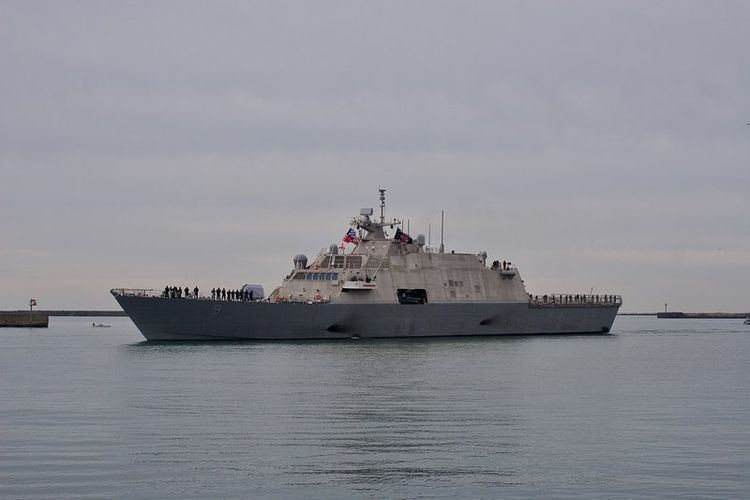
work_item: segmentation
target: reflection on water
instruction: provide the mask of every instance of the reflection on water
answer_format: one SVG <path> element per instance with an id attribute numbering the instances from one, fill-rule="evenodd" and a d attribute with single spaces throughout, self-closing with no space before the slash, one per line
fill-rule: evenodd
<path id="1" fill-rule="evenodd" d="M 211 439 L 224 444 L 215 451 L 225 456 L 230 442 L 233 450 L 232 468 L 254 475 L 273 472 L 267 465 L 277 462 L 275 473 L 286 487 L 324 487 L 330 484 L 350 484 L 361 491 L 407 480 L 454 480 L 512 483 L 514 471 L 487 463 L 487 458 L 515 452 L 521 446 L 516 429 L 522 417 L 508 405 L 502 382 L 493 382 L 494 399 L 486 401 L 487 380 L 455 380 L 455 365 L 463 363 L 460 358 L 472 357 L 488 343 L 488 339 L 439 339 L 401 340 L 352 341 L 205 343 L 142 343 L 125 347 L 128 365 L 143 363 L 148 370 L 160 365 L 161 377 L 170 380 L 171 391 L 137 392 L 130 406 L 148 412 L 150 421 L 169 416 L 170 422 L 181 421 L 177 430 L 172 424 L 160 430 L 158 441 L 207 432 L 199 428 L 207 420 L 221 423 L 222 432 Z M 216 366 L 205 365 L 209 370 L 181 369 L 192 356 L 203 360 L 216 355 Z M 171 460 L 173 464 L 185 453 L 184 441 L 166 454 L 161 446 L 158 460 Z M 504 344 L 510 353 L 521 340 L 496 339 L 490 343 Z M 156 437 L 150 433 L 144 447 Z M 138 440 L 140 430 L 128 440 Z M 179 359 L 177 370 L 170 363 Z M 445 391 L 446 385 L 460 390 Z M 202 461 L 207 459 L 204 445 Z"/>
<path id="2" fill-rule="evenodd" d="M 0 393 L 0 497 L 55 497 L 109 496 L 116 490 L 133 497 L 350 497 L 354 496 L 441 497 L 636 497 L 660 495 L 737 496 L 747 490 L 748 376 L 744 367 L 750 347 L 745 331 L 729 323 L 618 317 L 614 335 L 595 336 L 398 339 L 336 341 L 144 343 L 128 319 L 113 318 L 111 330 L 91 332 L 90 320 L 54 319 L 48 332 L 32 336 L 18 329 L 2 337 Z"/>

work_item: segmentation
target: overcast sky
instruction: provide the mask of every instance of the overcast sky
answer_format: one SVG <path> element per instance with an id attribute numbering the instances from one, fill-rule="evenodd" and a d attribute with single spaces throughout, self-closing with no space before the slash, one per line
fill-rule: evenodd
<path id="1" fill-rule="evenodd" d="M 446 209 L 446 248 L 509 260 L 518 265 L 530 292 L 622 293 L 627 311 L 683 310 L 688 311 L 750 311 L 750 1 L 490 1 L 140 2 L 0 1 L 0 6 L 0 309 L 23 308 L 33 296 L 42 308 L 117 308 L 108 291 L 114 287 L 162 288 L 164 284 L 237 287 L 255 281 L 270 291 L 289 272 L 295 253 L 314 254 L 341 238 L 359 207 L 376 206 L 378 185 L 388 188 L 388 215 L 408 218 L 413 235 L 431 229 L 436 244 L 441 210 Z"/>

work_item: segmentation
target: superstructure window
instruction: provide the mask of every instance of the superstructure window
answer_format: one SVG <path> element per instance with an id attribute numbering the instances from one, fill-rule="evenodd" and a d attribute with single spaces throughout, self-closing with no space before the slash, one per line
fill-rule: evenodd
<path id="1" fill-rule="evenodd" d="M 293 279 L 302 280 L 310 280 L 333 281 L 338 281 L 338 273 L 302 272 L 297 272 L 293 277 Z"/>
<path id="2" fill-rule="evenodd" d="M 348 255 L 350 256 L 346 256 L 346 260 L 345 265 L 346 268 L 360 268 L 362 265 L 362 257 L 360 256 L 356 256 Z"/>

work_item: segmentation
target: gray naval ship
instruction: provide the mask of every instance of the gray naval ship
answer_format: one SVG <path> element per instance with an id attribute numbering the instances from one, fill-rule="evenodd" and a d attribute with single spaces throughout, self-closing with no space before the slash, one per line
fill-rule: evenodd
<path id="1" fill-rule="evenodd" d="M 508 262 L 488 261 L 486 253 L 445 253 L 442 240 L 439 248 L 427 247 L 423 234 L 413 238 L 401 230 L 401 221 L 385 219 L 385 189 L 380 189 L 380 219 L 374 218 L 372 208 L 362 209 L 344 238 L 348 247 L 332 245 L 311 262 L 302 254 L 294 258 L 294 268 L 278 287 L 266 298 L 256 286 L 252 301 L 243 293 L 243 300 L 224 300 L 222 296 L 177 298 L 148 289 L 111 289 L 116 300 L 148 340 L 243 340 L 320 339 L 540 334 L 608 333 L 623 300 L 617 294 L 556 294 L 532 295 L 527 292 L 518 269 Z"/>

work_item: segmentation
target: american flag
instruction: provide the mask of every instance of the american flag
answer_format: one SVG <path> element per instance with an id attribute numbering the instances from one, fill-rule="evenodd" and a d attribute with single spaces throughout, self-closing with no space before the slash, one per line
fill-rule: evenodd
<path id="1" fill-rule="evenodd" d="M 343 238 L 344 243 L 350 243 L 359 244 L 359 239 L 354 229 L 353 228 L 349 228 L 349 229 Z"/>

